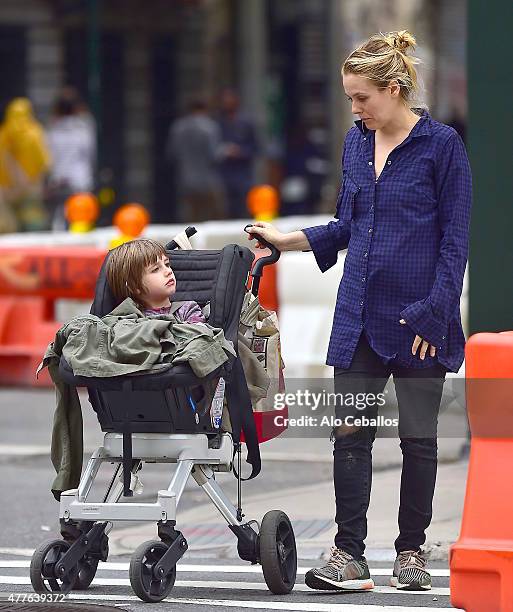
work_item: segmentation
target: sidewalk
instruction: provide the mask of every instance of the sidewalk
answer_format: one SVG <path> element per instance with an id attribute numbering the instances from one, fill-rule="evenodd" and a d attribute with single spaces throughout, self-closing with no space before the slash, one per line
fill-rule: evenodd
<path id="1" fill-rule="evenodd" d="M 327 481 L 308 486 L 286 488 L 274 493 L 263 493 L 243 500 L 243 508 L 247 520 L 254 519 L 260 520 L 269 509 L 280 509 L 285 511 L 294 523 L 299 557 L 305 559 L 317 559 L 327 553 L 333 542 L 335 506 L 332 482 Z M 433 520 L 427 535 L 426 547 L 431 553 L 431 559 L 447 561 L 448 547 L 458 536 L 463 505 L 467 470 L 466 460 L 448 464 L 440 464 L 433 510 Z M 397 535 L 397 513 L 399 498 L 400 468 L 392 468 L 383 471 L 375 470 L 368 520 L 369 526 L 366 555 L 369 561 L 390 560 L 394 558 L 393 542 Z M 204 557 L 237 557 L 236 540 L 213 505 L 209 502 L 182 513 L 178 507 L 177 526 L 189 541 L 189 555 L 200 555 Z M 152 539 L 156 536 L 156 527 L 152 524 L 114 530 L 110 537 L 111 554 L 130 554 L 142 541 Z M 383 461 L 388 449 L 385 444 L 381 454 Z"/>

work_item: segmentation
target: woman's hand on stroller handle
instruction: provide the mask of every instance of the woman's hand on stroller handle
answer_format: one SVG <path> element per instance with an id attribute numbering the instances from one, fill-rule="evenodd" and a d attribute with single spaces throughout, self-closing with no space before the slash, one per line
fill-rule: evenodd
<path id="1" fill-rule="evenodd" d="M 260 249 L 269 248 L 271 251 L 276 250 L 280 251 L 280 240 L 283 236 L 282 232 L 276 229 L 272 224 L 261 221 L 256 221 L 252 224 L 245 225 L 244 231 L 248 233 L 248 239 L 251 240 L 256 239 L 257 241 L 255 246 Z"/>
<path id="2" fill-rule="evenodd" d="M 253 225 L 246 225 L 244 229 L 249 235 L 249 239 L 255 236 L 257 237 L 259 248 L 269 248 L 271 252 L 270 255 L 259 258 L 256 262 L 252 270 L 251 275 L 253 279 L 252 286 L 252 291 L 255 296 L 258 295 L 259 281 L 265 266 L 277 262 L 282 252 L 274 245 L 266 240 L 259 232 L 251 231 L 256 227 L 260 230 L 263 226 L 259 224 L 264 222 L 258 222 Z M 266 224 L 264 225 L 278 233 L 278 230 L 274 230 L 270 224 Z"/>

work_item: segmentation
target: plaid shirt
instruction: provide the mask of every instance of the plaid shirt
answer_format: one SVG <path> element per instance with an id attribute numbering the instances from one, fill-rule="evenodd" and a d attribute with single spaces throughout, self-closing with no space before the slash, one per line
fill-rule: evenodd
<path id="1" fill-rule="evenodd" d="M 338 251 L 347 248 L 344 272 L 339 288 L 326 364 L 342 368 L 350 366 L 362 329 L 372 347 L 385 363 L 391 362 L 411 368 L 429 367 L 439 362 L 456 373 L 463 362 L 465 338 L 462 330 L 459 305 L 468 252 L 468 240 L 472 192 L 470 167 L 463 142 L 455 130 L 432 119 L 424 110 L 421 117 L 407 138 L 389 154 L 380 177 L 375 180 L 374 159 L 374 133 L 360 121 L 346 135 L 342 161 L 343 179 L 337 202 L 335 221 L 304 230 L 321 272 L 336 264 Z M 424 361 L 410 351 L 416 334 L 437 348 L 434 359 L 427 351 Z M 407 324 L 399 324 L 402 318 Z"/>

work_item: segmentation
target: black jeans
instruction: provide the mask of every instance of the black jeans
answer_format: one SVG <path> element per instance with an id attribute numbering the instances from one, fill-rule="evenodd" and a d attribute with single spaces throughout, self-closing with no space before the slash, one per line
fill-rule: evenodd
<path id="1" fill-rule="evenodd" d="M 395 542 L 395 551 L 418 550 L 425 541 L 425 531 L 431 522 L 432 506 L 437 470 L 437 422 L 446 370 L 441 364 L 425 368 L 409 368 L 391 364 L 385 365 L 370 346 L 364 333 L 361 334 L 351 366 L 347 369 L 335 368 L 335 392 L 345 394 L 363 393 L 376 395 L 382 393 L 389 377 L 393 375 L 399 410 L 399 435 L 403 459 L 398 519 L 399 535 Z M 356 557 L 363 555 L 365 547 L 364 541 L 367 535 L 367 510 L 369 505 L 372 479 L 372 448 L 376 433 L 376 426 L 364 426 L 356 427 L 337 427 L 334 431 L 334 478 L 338 532 L 335 538 L 335 545 Z M 378 416 L 378 408 L 375 404 L 359 410 L 343 407 L 336 407 L 336 415 L 345 423 L 345 417 L 350 414 L 357 417 L 366 416 L 371 419 Z"/>

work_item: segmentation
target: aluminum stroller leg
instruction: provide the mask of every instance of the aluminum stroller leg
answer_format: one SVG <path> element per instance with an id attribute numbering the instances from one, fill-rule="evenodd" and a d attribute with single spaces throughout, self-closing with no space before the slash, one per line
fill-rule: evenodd
<path id="1" fill-rule="evenodd" d="M 238 540 L 238 553 L 241 559 L 249 561 L 255 565 L 259 560 L 258 531 L 258 525 L 257 521 L 252 521 L 245 523 L 241 523 L 238 519 L 238 511 L 215 480 L 213 471 L 208 465 L 196 465 L 191 475 L 202 488 L 227 522 L 231 531 L 235 534 Z M 257 532 L 252 525 L 256 523 L 257 527 Z"/>
<path id="2" fill-rule="evenodd" d="M 192 471 L 193 475 L 194 462 L 191 460 L 178 460 L 176 468 L 173 477 L 167 491 L 174 492 L 177 506 L 185 488 L 188 479 Z"/>
<path id="3" fill-rule="evenodd" d="M 237 520 L 237 510 L 214 478 L 214 472 L 208 465 L 196 465 L 191 475 L 202 488 L 228 523 L 230 525 L 240 525 L 240 521 Z"/>
<path id="4" fill-rule="evenodd" d="M 92 455 L 88 462 L 80 481 L 78 489 L 78 496 L 80 501 L 84 501 L 89 493 L 102 462 L 101 454 L 98 448 Z"/>

